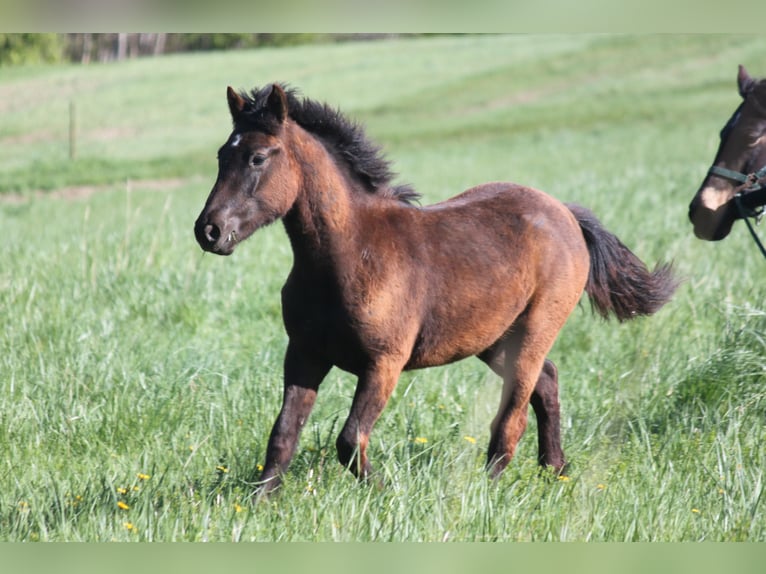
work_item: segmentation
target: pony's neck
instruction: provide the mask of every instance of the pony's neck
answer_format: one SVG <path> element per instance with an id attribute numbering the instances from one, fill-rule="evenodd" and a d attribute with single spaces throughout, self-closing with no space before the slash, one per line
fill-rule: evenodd
<path id="1" fill-rule="evenodd" d="M 355 237 L 355 202 L 364 201 L 366 193 L 355 192 L 353 178 L 336 161 L 319 139 L 291 122 L 292 151 L 295 164 L 300 171 L 300 191 L 292 208 L 282 220 L 291 242 L 296 260 L 307 262 L 326 262 L 337 257 L 347 243 Z"/>

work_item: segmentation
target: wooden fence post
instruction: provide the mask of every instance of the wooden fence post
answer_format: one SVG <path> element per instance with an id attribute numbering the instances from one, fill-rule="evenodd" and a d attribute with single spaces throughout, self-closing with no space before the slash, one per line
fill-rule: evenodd
<path id="1" fill-rule="evenodd" d="M 76 157 L 77 121 L 76 114 L 76 106 L 74 100 L 70 100 L 69 107 L 69 159 L 73 161 Z"/>

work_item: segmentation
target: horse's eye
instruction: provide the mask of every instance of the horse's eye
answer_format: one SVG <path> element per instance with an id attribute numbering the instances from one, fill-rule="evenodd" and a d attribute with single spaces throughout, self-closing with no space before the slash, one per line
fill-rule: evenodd
<path id="1" fill-rule="evenodd" d="M 253 155 L 250 162 L 253 167 L 262 167 L 266 161 L 268 156 L 260 154 L 256 154 L 254 155 Z"/>

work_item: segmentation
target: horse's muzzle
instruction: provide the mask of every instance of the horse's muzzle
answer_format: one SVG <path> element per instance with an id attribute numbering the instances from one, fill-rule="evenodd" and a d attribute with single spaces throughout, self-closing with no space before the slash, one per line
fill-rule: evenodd
<path id="1" fill-rule="evenodd" d="M 728 195 L 714 188 L 703 186 L 689 205 L 688 218 L 693 225 L 695 237 L 708 241 L 720 241 L 728 235 L 735 220 L 736 212 L 733 203 Z"/>
<path id="2" fill-rule="evenodd" d="M 201 248 L 205 251 L 221 255 L 230 255 L 234 249 L 236 234 L 232 231 L 224 236 L 220 227 L 216 223 L 209 220 L 201 215 L 195 223 L 194 229 L 195 237 Z"/>

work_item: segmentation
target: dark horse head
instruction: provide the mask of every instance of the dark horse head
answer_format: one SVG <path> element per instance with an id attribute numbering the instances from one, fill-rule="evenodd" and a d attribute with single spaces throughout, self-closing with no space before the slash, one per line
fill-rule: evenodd
<path id="1" fill-rule="evenodd" d="M 204 250 L 221 255 L 230 255 L 238 243 L 246 239 L 258 229 L 284 216 L 294 204 L 299 188 L 295 170 L 285 168 L 290 160 L 281 138 L 288 111 L 287 96 L 282 88 L 275 84 L 255 94 L 253 99 L 239 95 L 230 86 L 227 90 L 227 98 L 235 129 L 218 152 L 218 177 L 194 228 L 197 241 Z M 268 183 L 269 194 L 264 194 L 258 191 Z"/>
<path id="2" fill-rule="evenodd" d="M 739 66 L 737 81 L 739 92 L 743 100 L 720 132 L 720 144 L 712 166 L 689 206 L 689 217 L 694 227 L 694 234 L 701 239 L 711 241 L 721 240 L 727 236 L 739 215 L 732 199 L 739 191 L 748 188 L 748 178 L 762 170 L 766 164 L 766 80 L 758 80 L 751 78 L 743 66 Z"/>

